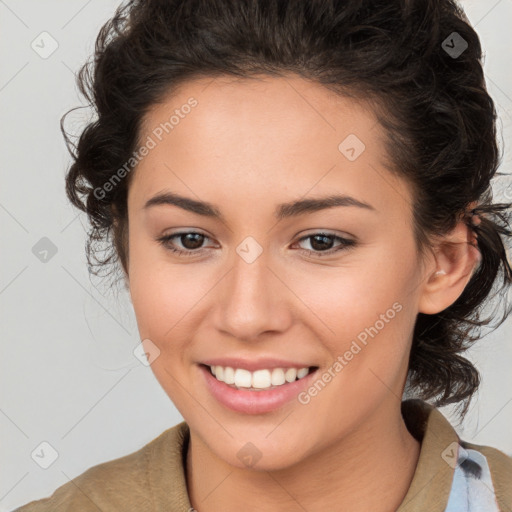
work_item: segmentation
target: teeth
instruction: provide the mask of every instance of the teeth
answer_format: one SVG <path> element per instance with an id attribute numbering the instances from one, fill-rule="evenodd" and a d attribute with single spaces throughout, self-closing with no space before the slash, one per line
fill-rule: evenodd
<path id="1" fill-rule="evenodd" d="M 298 379 L 300 379 L 307 375 L 309 372 L 309 368 L 302 368 L 297 371 L 297 375 Z"/>
<path id="2" fill-rule="evenodd" d="M 297 370 L 293 368 L 289 368 L 291 369 L 287 369 L 285 373 L 285 378 L 287 382 L 292 382 L 296 380 L 297 374 Z"/>
<path id="3" fill-rule="evenodd" d="M 264 369 L 262 370 L 258 370 L 252 373 L 252 387 L 260 389 L 269 388 L 271 385 L 271 374 L 269 370 Z M 236 385 L 236 378 L 235 383 Z"/>
<path id="4" fill-rule="evenodd" d="M 238 368 L 236 370 L 231 367 L 213 366 L 210 369 L 212 374 L 220 381 L 237 388 L 249 388 L 257 390 L 270 389 L 305 377 L 309 372 L 309 367 L 299 368 L 285 368 L 264 369 L 251 372 L 245 369 Z"/>
<path id="5" fill-rule="evenodd" d="M 248 370 L 242 369 L 236 369 L 234 375 L 234 384 L 238 387 L 251 387 L 251 379 L 252 375 Z M 215 377 L 220 381 L 223 377 Z M 221 367 L 217 366 L 217 373 Z"/>
<path id="6" fill-rule="evenodd" d="M 285 383 L 285 373 L 283 369 L 281 368 L 276 368 L 272 370 L 271 380 L 271 384 L 275 386 L 281 385 Z"/>
<path id="7" fill-rule="evenodd" d="M 235 382 L 235 373 L 234 369 L 230 367 L 225 367 L 224 372 L 223 379 L 226 384 L 234 384 Z"/>

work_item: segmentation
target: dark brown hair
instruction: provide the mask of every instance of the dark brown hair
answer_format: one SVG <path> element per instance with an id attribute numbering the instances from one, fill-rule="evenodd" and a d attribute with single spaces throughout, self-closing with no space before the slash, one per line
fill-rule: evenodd
<path id="1" fill-rule="evenodd" d="M 452 230 L 469 205 L 476 201 L 482 222 L 474 228 L 482 261 L 460 297 L 442 312 L 432 315 L 418 314 L 409 364 L 408 387 L 424 400 L 433 400 L 437 406 L 462 402 L 464 415 L 480 381 L 478 370 L 460 354 L 481 336 L 477 331 L 494 317 L 481 318 L 483 306 L 497 294 L 501 275 L 501 289 L 507 291 L 512 280 L 512 272 L 504 245 L 510 236 L 510 203 L 493 204 L 491 183 L 501 160 L 496 139 L 496 110 L 485 86 L 481 47 L 478 36 L 454 0 L 132 0 L 120 5 L 112 19 L 103 26 L 97 38 L 94 57 L 80 69 L 77 83 L 97 116 L 82 131 L 75 146 L 60 123 L 73 161 L 66 177 L 66 193 L 74 205 L 86 213 L 91 224 L 86 249 L 90 273 L 97 275 L 96 268 L 127 269 L 127 192 L 133 171 L 106 192 L 103 185 L 128 162 L 138 144 L 142 123 L 148 110 L 190 79 L 223 76 L 250 78 L 256 75 L 281 76 L 291 73 L 320 84 L 336 92 L 371 104 L 385 130 L 389 169 L 410 183 L 414 192 L 414 225 L 418 251 L 424 253 L 433 239 Z"/>

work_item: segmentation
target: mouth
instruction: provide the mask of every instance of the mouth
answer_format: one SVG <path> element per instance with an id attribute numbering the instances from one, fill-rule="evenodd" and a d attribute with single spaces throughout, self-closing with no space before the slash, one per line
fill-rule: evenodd
<path id="1" fill-rule="evenodd" d="M 234 389 L 241 389 L 251 391 L 261 391 L 279 388 L 293 382 L 303 379 L 313 372 L 319 368 L 314 366 L 295 368 L 279 368 L 260 369 L 255 371 L 251 371 L 243 368 L 235 368 L 228 366 L 201 364 L 216 380 L 225 384 Z"/>
<path id="2" fill-rule="evenodd" d="M 219 404 L 232 411 L 243 414 L 254 415 L 274 412 L 286 405 L 290 405 L 296 401 L 302 404 L 298 399 L 301 393 L 311 385 L 318 373 L 319 366 L 313 366 L 297 368 L 285 368 L 259 369 L 252 372 L 246 369 L 203 364 L 199 362 L 197 366 L 202 374 L 203 381 L 208 392 Z"/>

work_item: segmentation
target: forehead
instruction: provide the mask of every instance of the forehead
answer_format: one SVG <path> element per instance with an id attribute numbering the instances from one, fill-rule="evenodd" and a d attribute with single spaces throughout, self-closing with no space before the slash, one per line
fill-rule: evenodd
<path id="1" fill-rule="evenodd" d="M 159 103 L 150 108 L 143 121 L 141 134 L 150 133 L 161 123 L 169 120 L 174 112 L 180 116 L 173 120 L 172 134 L 177 143 L 180 133 L 187 136 L 190 130 L 203 141 L 214 137 L 218 143 L 222 136 L 233 138 L 235 134 L 240 141 L 243 136 L 252 136 L 251 144 L 243 149 L 258 148 L 260 140 L 265 143 L 278 136 L 280 142 L 297 142 L 305 140 L 318 143 L 318 134 L 330 135 L 325 143 L 334 142 L 346 132 L 359 133 L 360 138 L 369 138 L 381 135 L 376 117 L 371 109 L 364 101 L 338 95 L 319 84 L 293 75 L 278 77 L 259 75 L 251 78 L 234 78 L 228 77 L 202 78 L 184 83 Z M 192 99 L 197 104 L 192 108 L 188 107 Z M 190 128 L 184 131 L 183 124 Z"/>
<path id="2" fill-rule="evenodd" d="M 373 112 L 364 102 L 340 96 L 320 85 L 295 76 L 277 77 L 260 76 L 255 79 L 203 78 L 185 83 L 160 103 L 153 105 L 143 120 L 139 138 L 140 143 L 153 139 L 154 146 L 137 166 L 130 193 L 138 203 L 163 189 L 178 189 L 201 197 L 214 196 L 219 201 L 236 196 L 259 198 L 263 202 L 279 193 L 283 200 L 310 192 L 318 195 L 336 191 L 362 196 L 380 210 L 392 199 L 396 205 L 397 195 L 407 204 L 410 198 L 408 186 L 385 169 L 384 133 Z"/>

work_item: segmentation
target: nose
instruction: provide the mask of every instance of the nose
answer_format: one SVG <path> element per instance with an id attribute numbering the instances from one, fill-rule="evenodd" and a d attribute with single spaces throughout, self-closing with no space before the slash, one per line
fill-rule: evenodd
<path id="1" fill-rule="evenodd" d="M 242 341 L 255 341 L 265 333 L 271 333 L 275 334 L 286 331 L 292 322 L 292 309 L 289 304 L 294 295 L 286 285 L 286 276 L 282 275 L 271 267 L 264 252 L 252 262 L 235 253 L 233 266 L 224 278 L 216 306 L 216 327 L 221 332 Z"/>

